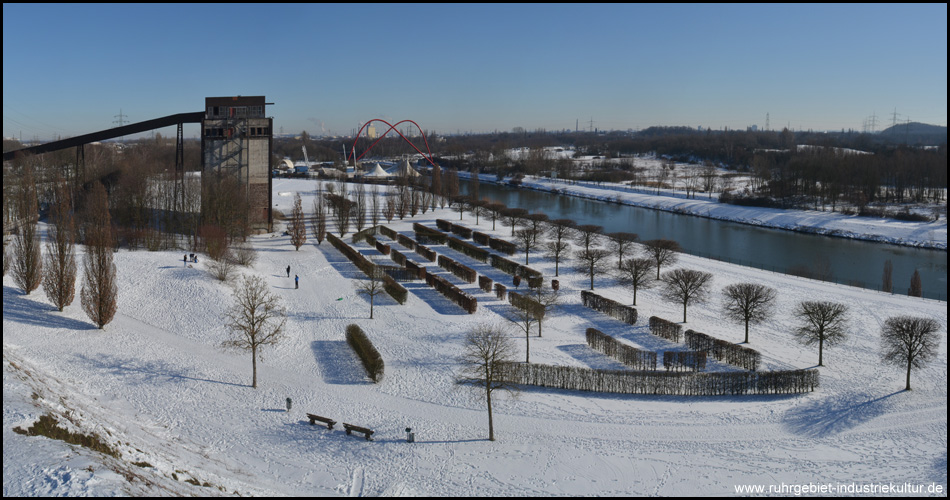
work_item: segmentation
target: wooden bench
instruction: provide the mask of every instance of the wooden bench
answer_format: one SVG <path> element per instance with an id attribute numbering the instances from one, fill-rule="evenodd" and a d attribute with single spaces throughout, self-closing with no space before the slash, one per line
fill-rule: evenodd
<path id="1" fill-rule="evenodd" d="M 367 441 L 372 441 L 371 436 L 374 432 L 374 431 L 367 428 L 361 427 L 346 423 L 342 423 L 345 429 L 347 434 L 350 435 L 351 431 L 355 431 L 360 432 L 364 434 Z"/>
<path id="2" fill-rule="evenodd" d="M 337 422 L 331 419 L 313 414 L 308 413 L 306 414 L 310 421 L 310 425 L 315 425 L 315 421 L 320 421 L 327 424 L 329 429 L 333 430 L 333 427 Z"/>

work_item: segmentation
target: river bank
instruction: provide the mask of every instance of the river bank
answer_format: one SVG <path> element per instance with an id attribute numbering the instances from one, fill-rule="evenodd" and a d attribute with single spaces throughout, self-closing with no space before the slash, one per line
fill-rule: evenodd
<path id="1" fill-rule="evenodd" d="M 647 193 L 628 186 L 606 183 L 602 185 L 584 182 L 571 183 L 561 180 L 526 176 L 521 183 L 521 188 L 572 196 L 611 203 L 627 205 L 738 223 L 805 233 L 928 249 L 947 251 L 947 221 L 946 216 L 935 222 L 913 222 L 865 217 L 831 212 L 748 207 L 719 203 L 717 193 L 711 198 L 687 199 L 684 194 L 661 190 L 659 196 L 655 192 Z M 507 184 L 492 175 L 481 174 L 478 181 L 496 184 Z M 459 172 L 460 179 L 471 179 L 470 172 Z"/>

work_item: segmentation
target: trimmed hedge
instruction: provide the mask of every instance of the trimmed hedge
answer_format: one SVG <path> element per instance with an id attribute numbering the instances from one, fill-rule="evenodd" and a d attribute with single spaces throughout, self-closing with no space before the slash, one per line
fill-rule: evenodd
<path id="1" fill-rule="evenodd" d="M 493 280 L 486 276 L 482 275 L 478 276 L 479 287 L 487 293 L 492 293 Z"/>
<path id="2" fill-rule="evenodd" d="M 503 240 L 495 238 L 490 238 L 488 246 L 494 250 L 504 253 L 508 255 L 512 255 L 516 253 L 517 249 L 517 245 L 513 243 Z"/>
<path id="3" fill-rule="evenodd" d="M 708 353 L 718 360 L 725 362 L 731 365 L 753 371 L 757 369 L 759 363 L 762 355 L 756 350 L 709 336 L 709 335 L 691 330 L 687 330 L 685 334 L 685 340 L 687 345 L 690 349 L 694 349 Z"/>
<path id="4" fill-rule="evenodd" d="M 351 238 L 352 243 L 356 244 L 367 239 L 377 234 L 378 234 L 380 226 L 373 226 L 353 234 Z M 371 246 L 376 241 L 373 238 L 370 242 Z"/>
<path id="5" fill-rule="evenodd" d="M 433 287 L 447 298 L 461 307 L 472 315 L 477 309 L 477 299 L 461 290 L 451 283 L 440 276 L 433 274 L 427 274 L 425 278 L 428 285 Z"/>
<path id="6" fill-rule="evenodd" d="M 397 232 L 386 226 L 378 226 L 378 232 L 389 238 L 393 240 L 397 240 L 398 236 L 401 236 Z"/>
<path id="7" fill-rule="evenodd" d="M 679 325 L 664 319 L 652 315 L 649 320 L 650 332 L 654 335 L 675 342 L 680 342 L 682 331 L 682 327 Z"/>
<path id="8" fill-rule="evenodd" d="M 492 253 L 489 257 L 489 264 L 509 275 L 526 277 L 528 281 L 528 287 L 535 288 L 543 284 L 543 278 L 540 272 Z"/>
<path id="9" fill-rule="evenodd" d="M 360 327 L 355 324 L 351 324 L 346 327 L 345 333 L 347 342 L 355 352 L 362 362 L 365 369 L 372 380 L 377 383 L 382 380 L 384 373 L 384 363 L 380 354 Z"/>
<path id="10" fill-rule="evenodd" d="M 581 292 L 582 304 L 587 307 L 606 314 L 627 324 L 634 325 L 638 318 L 638 314 L 635 308 L 621 304 L 615 301 L 598 295 L 592 292 L 585 290 Z"/>
<path id="11" fill-rule="evenodd" d="M 333 246 L 342 253 L 367 276 L 371 276 L 377 266 L 363 255 L 351 247 L 339 238 L 331 233 L 327 233 L 326 239 Z M 400 304 L 405 304 L 408 297 L 408 291 L 391 277 L 387 274 L 384 274 L 382 279 L 384 284 L 384 290 Z"/>
<path id="12" fill-rule="evenodd" d="M 499 283 L 495 283 L 495 291 L 496 297 L 500 300 L 505 300 L 507 293 L 507 288 L 503 284 Z"/>
<path id="13" fill-rule="evenodd" d="M 438 265 L 463 280 L 469 283 L 474 283 L 477 278 L 477 273 L 470 268 L 444 255 L 439 255 L 438 260 Z"/>
<path id="14" fill-rule="evenodd" d="M 413 223 L 413 229 L 416 235 L 417 242 L 425 244 L 429 244 L 433 242 L 437 244 L 446 244 L 447 235 L 440 231 L 429 228 L 419 223 Z"/>
<path id="15" fill-rule="evenodd" d="M 616 360 L 636 370 L 655 370 L 657 363 L 657 354 L 654 352 L 644 351 L 628 345 L 621 343 L 609 335 L 593 328 L 586 329 L 586 339 L 588 344 L 591 348 Z"/>
<path id="16" fill-rule="evenodd" d="M 545 309 L 543 305 L 537 301 L 529 297 L 525 296 L 513 291 L 507 293 L 509 302 L 512 306 L 527 312 L 535 319 L 543 319 L 545 313 Z"/>
<path id="17" fill-rule="evenodd" d="M 472 232 L 472 240 L 481 245 L 488 246 L 491 238 L 489 235 L 476 231 Z"/>
<path id="18" fill-rule="evenodd" d="M 434 263 L 437 259 L 437 253 L 425 246 L 417 243 L 415 246 L 415 252 L 427 260 Z"/>
<path id="19" fill-rule="evenodd" d="M 689 370 L 694 372 L 705 370 L 707 356 L 705 351 L 683 351 L 677 352 L 667 351 L 663 353 L 663 363 L 664 367 L 667 371 L 674 370 Z"/>
<path id="20" fill-rule="evenodd" d="M 819 373 L 817 369 L 767 372 L 717 372 L 707 373 L 617 370 L 598 370 L 589 368 L 519 363 L 504 363 L 499 371 L 499 379 L 510 383 L 575 390 L 633 394 L 704 396 L 715 395 L 786 394 L 810 392 L 819 386 Z"/>
<path id="21" fill-rule="evenodd" d="M 491 254 L 489 252 L 478 247 L 450 236 L 447 240 L 449 248 L 458 251 L 463 254 L 473 258 L 481 262 L 487 262 L 489 257 Z"/>
<path id="22" fill-rule="evenodd" d="M 417 244 L 415 241 L 407 236 L 400 234 L 398 234 L 394 239 L 401 245 L 409 249 L 414 251 Z"/>

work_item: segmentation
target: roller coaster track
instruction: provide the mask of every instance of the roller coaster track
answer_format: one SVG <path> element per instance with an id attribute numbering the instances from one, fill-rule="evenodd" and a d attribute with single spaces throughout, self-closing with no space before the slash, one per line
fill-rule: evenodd
<path id="1" fill-rule="evenodd" d="M 430 163 L 434 167 L 436 166 L 431 157 L 431 151 L 424 133 L 417 123 L 411 120 L 403 120 L 393 125 L 382 119 L 372 119 L 363 125 L 357 134 L 350 154 L 346 160 L 355 157 L 355 152 L 356 142 L 365 128 L 372 123 L 376 121 L 384 123 L 390 127 L 387 131 L 383 134 L 358 157 L 354 161 L 358 161 L 364 156 L 381 140 L 391 131 L 395 131 L 401 137 Z M 428 154 L 424 153 L 417 148 L 412 142 L 396 129 L 396 126 L 406 122 L 412 123 L 419 131 L 424 141 Z"/>

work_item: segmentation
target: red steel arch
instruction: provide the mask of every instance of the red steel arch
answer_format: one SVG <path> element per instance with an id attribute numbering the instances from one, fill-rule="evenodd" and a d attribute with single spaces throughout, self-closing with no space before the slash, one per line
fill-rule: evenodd
<path id="1" fill-rule="evenodd" d="M 412 120 L 403 120 L 393 125 L 382 119 L 372 119 L 364 124 L 357 133 L 350 155 L 347 160 L 355 156 L 355 148 L 356 142 L 365 128 L 373 122 L 378 121 L 387 124 L 390 128 L 383 134 L 363 153 L 355 159 L 354 163 L 363 157 L 367 153 L 381 140 L 391 131 L 395 130 L 397 134 L 401 137 L 430 163 L 434 167 L 436 166 L 431 158 L 431 152 L 425 135 L 420 126 Z M 395 127 L 405 122 L 409 122 L 416 126 L 423 138 L 428 154 L 422 152 L 407 138 Z"/>

